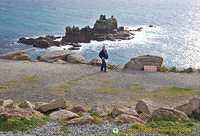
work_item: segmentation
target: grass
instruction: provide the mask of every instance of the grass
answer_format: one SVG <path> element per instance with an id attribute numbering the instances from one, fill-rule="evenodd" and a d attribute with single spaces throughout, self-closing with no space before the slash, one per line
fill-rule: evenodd
<path id="1" fill-rule="evenodd" d="M 12 117 L 14 118 L 4 119 L 0 119 L 0 131 L 2 131 L 6 132 L 11 131 L 15 133 L 19 132 L 20 131 L 24 132 L 37 127 L 42 126 L 45 122 L 51 120 L 47 117 L 45 117 L 41 119 L 39 118 L 33 117 L 29 120 L 25 118 L 20 118 Z"/>
<path id="2" fill-rule="evenodd" d="M 38 81 L 37 80 L 36 76 L 28 76 L 23 78 L 24 81 L 29 83 L 30 82 Z"/>
<path id="3" fill-rule="evenodd" d="M 116 82 L 115 81 L 115 80 L 101 79 L 97 80 L 100 82 L 103 82 L 98 85 L 101 87 L 109 87 Z"/>
<path id="4" fill-rule="evenodd" d="M 151 92 L 147 92 L 135 93 L 133 94 L 133 98 L 137 99 L 135 100 L 140 100 L 146 98 L 152 99 L 150 100 L 157 98 L 155 99 L 171 98 L 184 97 L 196 95 L 200 95 L 200 90 L 193 88 L 183 88 L 175 87 L 171 87 L 169 88 L 162 88 L 157 91 Z"/>
<path id="5" fill-rule="evenodd" d="M 90 92 L 97 93 L 106 93 L 111 94 L 118 93 L 121 91 L 116 89 L 110 88 L 99 88 L 101 89 L 91 90 L 90 91 Z"/>
<path id="6" fill-rule="evenodd" d="M 66 92 L 74 86 L 78 84 L 76 83 L 80 80 L 78 78 L 77 80 L 73 80 L 67 83 L 54 88 L 50 88 L 49 91 L 50 94 L 58 96 L 65 96 Z"/>
<path id="7" fill-rule="evenodd" d="M 93 112 L 89 114 L 91 115 L 89 116 L 92 116 L 94 120 L 94 124 L 100 125 L 104 123 L 104 121 L 102 119 L 97 113 Z"/>
<path id="8" fill-rule="evenodd" d="M 5 93 L 11 91 L 16 91 L 18 90 L 14 88 L 10 88 L 7 86 L 0 86 L 0 93 Z"/>

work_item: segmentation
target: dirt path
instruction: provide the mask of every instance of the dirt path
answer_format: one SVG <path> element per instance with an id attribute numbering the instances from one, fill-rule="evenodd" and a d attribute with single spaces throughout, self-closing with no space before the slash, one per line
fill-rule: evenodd
<path id="1" fill-rule="evenodd" d="M 200 74 L 198 73 L 187 74 L 173 73 L 148 73 L 141 71 L 130 71 L 126 70 L 118 72 L 109 70 L 108 73 L 99 72 L 99 67 L 77 64 L 53 64 L 41 62 L 11 61 L 13 60 L 0 60 L 0 98 L 4 99 L 9 98 L 17 102 L 24 100 L 28 100 L 33 102 L 38 101 L 49 101 L 58 97 L 65 97 L 69 102 L 76 103 L 83 105 L 92 105 L 98 102 L 101 102 L 107 105 L 112 106 L 116 104 L 128 105 L 132 105 L 140 99 L 150 99 L 162 105 L 171 106 L 177 105 L 186 101 L 194 97 L 200 97 Z"/>

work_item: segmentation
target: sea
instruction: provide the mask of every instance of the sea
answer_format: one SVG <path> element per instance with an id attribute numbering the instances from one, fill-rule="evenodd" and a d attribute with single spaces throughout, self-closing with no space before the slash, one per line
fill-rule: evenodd
<path id="1" fill-rule="evenodd" d="M 80 50 L 76 52 L 84 56 L 87 61 L 97 58 L 102 46 L 106 44 L 109 55 L 109 61 L 117 65 L 120 64 L 126 64 L 132 58 L 143 55 L 155 55 L 163 57 L 164 59 L 163 65 L 167 67 L 175 66 L 180 69 L 189 67 L 200 68 L 200 0 L 0 0 L 0 54 L 18 50 L 25 50 L 34 60 L 37 56 L 49 51 L 61 50 L 70 46 L 66 45 L 61 47 L 52 47 L 45 49 L 36 48 L 31 45 L 18 44 L 17 41 L 20 37 L 35 37 L 49 35 L 54 35 L 61 36 L 65 35 L 65 30 L 66 26 L 77 26 L 80 28 L 87 26 L 93 27 L 94 24 L 101 14 L 106 15 L 107 19 L 113 15 L 118 20 L 118 26 L 124 26 L 128 29 L 132 30 L 142 26 L 144 29 L 140 32 L 135 32 L 134 39 L 125 41 L 104 41 L 100 42 L 94 41 L 90 43 L 80 43 L 82 46 Z M 147 27 L 151 25 L 156 27 Z"/>

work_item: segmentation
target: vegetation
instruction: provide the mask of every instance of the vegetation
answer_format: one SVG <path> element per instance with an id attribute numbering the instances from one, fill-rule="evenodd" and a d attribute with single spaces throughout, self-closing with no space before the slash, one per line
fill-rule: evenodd
<path id="1" fill-rule="evenodd" d="M 111 88 L 99 88 L 101 89 L 94 90 L 90 90 L 90 92 L 99 93 L 108 93 L 112 94 L 115 93 L 119 93 L 121 91 Z"/>
<path id="2" fill-rule="evenodd" d="M 115 80 L 109 80 L 105 79 L 101 79 L 97 81 L 103 82 L 98 85 L 101 87 L 110 87 L 114 82 L 115 84 Z"/>
<path id="3" fill-rule="evenodd" d="M 94 120 L 94 124 L 95 124 L 99 125 L 104 123 L 104 121 L 102 119 L 97 113 L 93 112 L 89 114 L 91 115 L 89 116 L 92 116 Z"/>
<path id="4" fill-rule="evenodd" d="M 4 119 L 0 119 L 0 131 L 5 131 L 3 132 L 11 131 L 15 133 L 17 133 L 19 131 L 24 131 L 22 132 L 26 131 L 30 130 L 30 129 L 38 127 L 44 124 L 45 122 L 51 120 L 47 117 L 45 117 L 41 119 L 39 118 L 33 117 L 29 120 L 25 118 L 20 118 L 12 117 L 14 118 Z"/>
<path id="5" fill-rule="evenodd" d="M 36 76 L 26 76 L 28 77 L 24 77 L 24 81 L 27 82 L 32 82 L 37 80 Z"/>

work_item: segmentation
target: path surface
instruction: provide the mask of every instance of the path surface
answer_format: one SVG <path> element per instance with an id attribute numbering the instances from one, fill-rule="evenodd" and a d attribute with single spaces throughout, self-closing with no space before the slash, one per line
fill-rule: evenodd
<path id="1" fill-rule="evenodd" d="M 100 72 L 100 68 L 95 66 L 86 65 L 80 64 L 53 64 L 42 62 L 34 62 L 20 61 L 6 60 L 0 59 L 0 98 L 10 98 L 17 102 L 22 100 L 37 101 L 49 101 L 55 98 L 60 97 L 65 97 L 69 101 L 73 103 L 78 103 L 84 105 L 92 105 L 98 102 L 104 103 L 108 105 L 113 105 L 117 103 L 121 104 L 130 105 L 135 102 L 140 98 L 135 99 L 134 94 L 138 94 L 142 92 L 154 92 L 159 90 L 160 88 L 176 86 L 176 87 L 191 88 L 196 88 L 200 89 L 200 74 L 198 73 L 187 74 L 173 73 L 163 73 L 159 72 L 153 73 L 149 73 L 141 71 L 136 71 L 124 70 L 119 72 L 110 70 L 109 69 L 108 73 Z M 181 103 L 186 100 L 184 96 L 180 102 L 174 99 L 171 103 Z M 188 96 L 187 99 L 191 99 Z M 165 104 L 167 101 L 165 99 Z"/>

